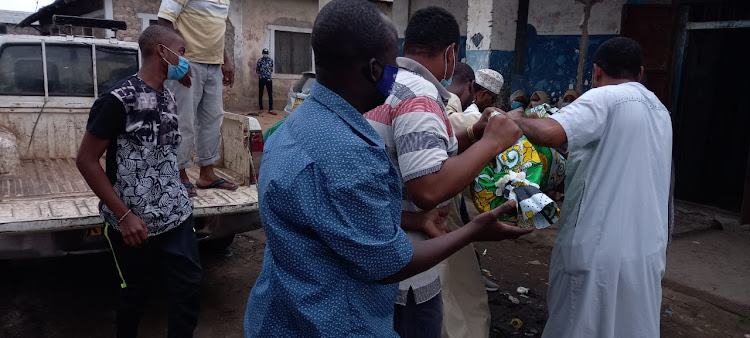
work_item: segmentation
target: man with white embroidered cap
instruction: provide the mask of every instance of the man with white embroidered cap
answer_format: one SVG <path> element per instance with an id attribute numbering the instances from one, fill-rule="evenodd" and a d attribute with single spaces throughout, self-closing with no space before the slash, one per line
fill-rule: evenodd
<path id="1" fill-rule="evenodd" d="M 475 97 L 475 102 L 464 111 L 465 114 L 475 114 L 478 118 L 486 108 L 493 107 L 504 84 L 504 78 L 500 73 L 491 69 L 481 69 L 475 72 L 475 81 L 474 85 Z"/>

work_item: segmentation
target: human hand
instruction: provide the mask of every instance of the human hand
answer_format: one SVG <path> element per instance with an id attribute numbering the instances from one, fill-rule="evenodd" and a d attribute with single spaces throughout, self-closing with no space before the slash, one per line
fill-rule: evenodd
<path id="1" fill-rule="evenodd" d="M 147 242 L 148 240 L 148 230 L 144 221 L 131 212 L 119 224 L 121 233 L 125 244 L 132 247 L 138 247 Z"/>
<path id="2" fill-rule="evenodd" d="M 524 110 L 523 108 L 518 108 L 505 113 L 511 120 L 515 121 L 519 119 L 528 118 L 533 116 L 531 115 L 537 116 L 539 115 L 533 114 L 527 115 Z"/>
<path id="3" fill-rule="evenodd" d="M 481 116 L 479 120 L 473 125 L 473 129 L 474 133 L 481 135 L 482 135 L 488 123 L 489 117 L 491 113 L 497 111 L 498 109 L 494 107 L 488 107 L 483 111 Z"/>
<path id="4" fill-rule="evenodd" d="M 519 126 L 504 113 L 494 115 L 488 122 L 480 142 L 486 142 L 494 153 L 498 154 L 514 144 L 523 134 L 523 133 Z"/>
<path id="5" fill-rule="evenodd" d="M 232 65 L 228 63 L 224 63 L 221 68 L 223 77 L 222 83 L 224 86 L 228 86 L 232 88 L 234 81 L 234 71 Z"/>
<path id="6" fill-rule="evenodd" d="M 435 238 L 450 232 L 450 230 L 444 224 L 449 212 L 448 206 L 434 209 L 428 212 L 422 213 L 422 218 L 421 231 L 431 238 Z"/>
<path id="7" fill-rule="evenodd" d="M 532 232 L 536 229 L 532 227 L 523 228 L 504 222 L 497 221 L 501 215 L 511 215 L 516 213 L 516 201 L 510 200 L 497 208 L 479 215 L 472 220 L 467 226 L 471 226 L 475 230 L 473 238 L 476 241 L 498 241 L 506 239 L 514 239 Z"/>
<path id="8" fill-rule="evenodd" d="M 188 88 L 192 87 L 191 86 L 191 81 L 192 73 L 190 65 L 188 68 L 188 72 L 187 73 L 182 79 L 178 80 L 179 83 Z"/>

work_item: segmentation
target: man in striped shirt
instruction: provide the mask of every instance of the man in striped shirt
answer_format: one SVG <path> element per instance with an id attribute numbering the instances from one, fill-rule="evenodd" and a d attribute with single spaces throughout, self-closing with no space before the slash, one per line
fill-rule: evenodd
<path id="1" fill-rule="evenodd" d="M 400 172 L 405 189 L 402 195 L 402 210 L 407 211 L 431 210 L 435 208 L 448 208 L 451 199 L 462 191 L 492 158 L 514 143 L 521 135 L 516 125 L 501 115 L 488 122 L 486 117 L 464 130 L 454 131 L 445 112 L 445 106 L 451 95 L 439 82 L 451 78 L 456 64 L 459 40 L 458 23 L 452 14 L 439 7 L 428 7 L 414 13 L 408 24 L 405 34 L 404 51 L 406 57 L 396 59 L 400 68 L 391 94 L 383 105 L 367 113 L 365 117 L 384 140 L 388 154 Z M 440 296 L 441 288 L 437 266 L 401 282 L 395 304 L 394 327 L 401 337 L 441 337 L 443 303 Z M 415 229 L 404 228 L 412 243 L 424 241 L 429 237 Z"/>
<path id="2" fill-rule="evenodd" d="M 183 138 L 178 151 L 178 166 L 180 170 L 180 179 L 191 197 L 197 195 L 195 186 L 202 189 L 213 188 L 231 190 L 237 190 L 236 185 L 216 175 L 214 171 L 214 163 L 219 160 L 219 148 L 221 140 L 220 129 L 223 117 L 222 85 L 232 87 L 234 80 L 234 71 L 225 49 L 226 20 L 228 16 L 230 0 L 162 0 L 158 15 L 159 24 L 175 29 L 184 39 L 186 48 L 185 57 L 190 61 L 189 74 L 179 81 L 168 81 L 167 85 L 173 92 L 176 100 L 180 124 L 180 131 Z M 195 144 L 195 162 L 200 168 L 200 176 L 193 186 L 184 170 L 192 166 L 191 156 Z"/>

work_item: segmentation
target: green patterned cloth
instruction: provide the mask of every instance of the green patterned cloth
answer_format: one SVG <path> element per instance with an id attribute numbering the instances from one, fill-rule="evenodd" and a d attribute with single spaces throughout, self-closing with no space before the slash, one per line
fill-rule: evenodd
<path id="1" fill-rule="evenodd" d="M 553 189 L 563 182 L 565 170 L 565 158 L 554 149 L 533 145 L 524 135 L 512 146 L 495 157 L 494 161 L 485 166 L 476 179 L 472 193 L 474 204 L 480 212 L 486 212 L 496 208 L 511 199 L 516 200 L 518 207 L 518 217 L 509 218 L 505 220 L 517 221 L 521 227 L 534 226 L 538 228 L 543 228 L 557 221 L 559 217 L 559 210 L 554 202 L 542 192 Z M 545 118 L 557 109 L 545 104 L 526 110 L 527 114 L 536 114 L 541 118 Z"/>
<path id="2" fill-rule="evenodd" d="M 266 140 L 267 142 L 268 137 L 274 132 L 282 125 L 285 120 L 285 118 L 280 120 L 266 130 L 263 134 L 264 143 Z"/>

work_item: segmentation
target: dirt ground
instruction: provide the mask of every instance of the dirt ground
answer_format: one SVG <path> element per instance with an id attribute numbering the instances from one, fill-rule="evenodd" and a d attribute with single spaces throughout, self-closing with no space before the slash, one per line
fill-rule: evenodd
<path id="1" fill-rule="evenodd" d="M 0 261 L 0 337 L 103 337 L 114 336 L 114 314 L 119 283 L 111 254 L 103 254 L 20 261 Z M 476 244 L 484 268 L 500 286 L 499 291 L 489 293 L 492 321 L 491 337 L 540 337 L 547 319 L 546 300 L 549 257 L 556 233 L 555 229 L 539 230 L 519 240 Z M 261 270 L 265 239 L 262 229 L 238 235 L 227 251 L 218 253 L 202 251 L 204 278 L 202 288 L 202 309 L 195 335 L 199 337 L 242 337 L 247 297 Z M 661 333 L 663 337 L 750 337 L 750 319 L 718 308 L 687 291 L 679 292 L 664 287 Z M 168 306 L 166 285 L 157 284 L 141 325 L 141 337 L 165 337 Z M 277 111 L 277 115 L 262 113 L 257 117 L 264 129 L 283 118 L 283 111 Z M 520 286 L 531 289 L 527 298 L 520 297 L 515 290 Z M 516 317 L 523 323 L 518 330 L 509 323 Z M 509 299 L 510 294 L 521 301 L 514 305 Z"/>
<path id="2" fill-rule="evenodd" d="M 119 284 L 111 257 L 108 253 L 37 260 L 2 262 L 0 268 L 0 337 L 96 337 L 113 336 L 116 295 Z M 554 230 L 544 230 L 528 238 L 497 243 L 478 243 L 477 247 L 484 268 L 490 271 L 500 286 L 500 291 L 489 293 L 492 316 L 491 337 L 539 337 L 546 321 L 546 301 L 547 279 L 550 249 L 548 245 L 554 236 Z M 201 252 L 204 275 L 202 291 L 202 310 L 195 337 L 242 337 L 243 321 L 247 298 L 261 268 L 265 239 L 261 229 L 237 236 L 228 251 L 220 253 Z M 662 314 L 662 337 L 743 337 L 750 332 L 750 320 L 724 311 L 691 296 L 664 288 L 663 310 L 672 312 Z M 141 337 L 162 337 L 166 335 L 167 299 L 165 285 L 157 284 L 154 288 L 152 300 L 144 316 L 141 329 Z M 529 299 L 519 297 L 515 290 L 520 286 L 529 287 Z M 518 331 L 509 324 L 514 317 L 520 319 L 523 324 Z M 517 306 L 507 299 L 509 294 L 521 300 Z"/>

